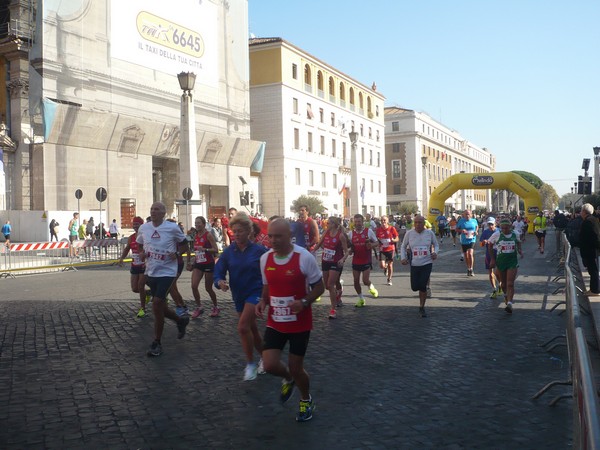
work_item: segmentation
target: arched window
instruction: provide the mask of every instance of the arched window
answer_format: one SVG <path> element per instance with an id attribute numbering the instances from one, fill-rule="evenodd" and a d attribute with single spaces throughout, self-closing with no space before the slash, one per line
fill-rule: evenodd
<path id="1" fill-rule="evenodd" d="M 323 75 L 322 71 L 319 70 L 317 73 L 317 87 L 319 91 L 323 91 L 324 89 L 324 84 Z"/>
<path id="2" fill-rule="evenodd" d="M 333 77 L 329 77 L 328 86 L 328 91 L 330 97 L 330 101 L 334 101 L 335 99 L 335 83 Z"/>
<path id="3" fill-rule="evenodd" d="M 355 104 L 355 96 L 353 87 L 350 87 L 349 92 L 349 101 L 350 105 L 354 106 Z"/>
<path id="4" fill-rule="evenodd" d="M 307 64 L 305 64 L 304 71 L 304 81 L 306 85 L 312 85 L 312 79 L 310 66 Z"/>
<path id="5" fill-rule="evenodd" d="M 367 114 L 369 118 L 373 118 L 372 105 L 371 97 L 369 96 L 367 96 Z"/>
<path id="6" fill-rule="evenodd" d="M 359 92 L 359 109 L 361 113 L 364 113 L 364 101 L 362 92 Z"/>
<path id="7" fill-rule="evenodd" d="M 343 82 L 340 82 L 339 87 L 339 97 L 341 101 L 345 101 L 345 87 Z"/>

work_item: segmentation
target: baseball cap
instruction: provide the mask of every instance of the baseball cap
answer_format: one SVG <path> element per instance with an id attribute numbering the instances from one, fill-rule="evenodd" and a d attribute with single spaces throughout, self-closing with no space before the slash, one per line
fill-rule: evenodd
<path id="1" fill-rule="evenodd" d="M 494 217 L 490 217 L 488 218 L 486 223 L 490 224 L 494 224 L 496 223 L 496 219 Z"/>
<path id="2" fill-rule="evenodd" d="M 135 217 L 134 217 L 132 222 L 134 226 L 135 225 L 141 225 L 145 222 L 144 221 L 141 217 L 137 216 Z"/>

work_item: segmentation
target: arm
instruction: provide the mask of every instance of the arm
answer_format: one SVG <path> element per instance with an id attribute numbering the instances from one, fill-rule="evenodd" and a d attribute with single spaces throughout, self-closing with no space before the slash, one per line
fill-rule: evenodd
<path id="1" fill-rule="evenodd" d="M 120 267 L 121 265 L 122 267 L 124 258 L 127 256 L 130 250 L 130 241 L 128 238 L 127 244 L 124 248 L 122 253 L 117 263 Z"/>
<path id="2" fill-rule="evenodd" d="M 218 260 L 215 266 L 214 275 L 214 279 L 213 283 L 215 287 L 225 292 L 229 290 L 229 285 L 226 278 L 226 275 L 228 271 L 228 262 L 229 252 L 225 250 Z"/>
<path id="3" fill-rule="evenodd" d="M 317 244 L 312 248 L 311 252 L 315 252 L 322 246 L 325 236 L 325 232 L 320 238 Z"/>
<path id="4" fill-rule="evenodd" d="M 410 230 L 405 233 L 401 246 L 400 250 L 401 254 L 401 264 L 406 265 L 408 264 L 407 254 L 408 240 L 410 234 Z"/>
<path id="5" fill-rule="evenodd" d="M 320 240 L 320 234 L 318 226 L 315 220 L 311 221 L 312 238 L 310 244 L 312 246 L 316 245 Z"/>
<path id="6" fill-rule="evenodd" d="M 350 251 L 348 244 L 348 239 L 345 233 L 343 231 L 340 235 L 340 242 L 342 246 L 343 254 L 344 256 L 338 262 L 338 266 L 342 266 L 345 262 L 349 255 Z"/>
<path id="7" fill-rule="evenodd" d="M 268 285 L 263 285 L 262 293 L 261 295 L 261 299 L 257 305 L 256 304 L 255 312 L 256 316 L 264 319 L 264 312 L 267 308 L 269 303 L 270 296 L 269 295 L 269 290 Z"/>

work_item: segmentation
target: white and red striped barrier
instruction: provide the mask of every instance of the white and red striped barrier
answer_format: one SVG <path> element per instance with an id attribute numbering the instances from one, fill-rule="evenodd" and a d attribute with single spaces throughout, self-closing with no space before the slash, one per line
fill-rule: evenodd
<path id="1" fill-rule="evenodd" d="M 104 247 L 119 245 L 119 241 L 116 239 L 97 239 L 93 240 L 78 240 L 73 242 L 72 244 L 74 248 Z"/>
<path id="2" fill-rule="evenodd" d="M 29 251 L 47 250 L 58 249 L 62 249 L 69 248 L 69 242 L 63 241 L 58 242 L 51 242 L 29 243 L 22 243 L 10 244 L 10 252 Z"/>

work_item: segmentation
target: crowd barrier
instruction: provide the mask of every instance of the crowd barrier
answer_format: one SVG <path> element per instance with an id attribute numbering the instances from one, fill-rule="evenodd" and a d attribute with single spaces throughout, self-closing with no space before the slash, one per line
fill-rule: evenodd
<path id="1" fill-rule="evenodd" d="M 126 243 L 126 239 L 108 238 L 110 239 L 86 240 L 79 240 L 72 243 L 65 240 L 57 242 L 19 243 L 0 246 L 0 277 L 13 277 L 17 274 L 49 272 L 56 271 L 75 270 L 78 266 L 118 260 Z"/>
<path id="2" fill-rule="evenodd" d="M 585 298 L 583 294 L 585 290 L 577 256 L 562 232 L 561 249 L 558 253 L 564 255 L 565 289 L 565 301 L 567 317 L 565 334 L 554 338 L 544 344 L 546 346 L 557 339 L 562 338 L 566 339 L 569 363 L 568 379 L 551 381 L 533 396 L 535 400 L 555 385 L 572 385 L 571 393 L 567 395 L 560 395 L 554 398 L 548 405 L 553 406 L 561 399 L 566 397 L 573 398 L 573 449 L 583 449 L 600 450 L 600 424 L 598 395 L 588 345 L 581 316 L 582 310 L 588 314 L 587 308 L 582 308 L 581 300 Z M 547 348 L 548 352 L 560 344 L 555 344 Z"/>

